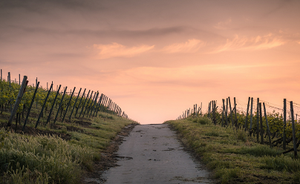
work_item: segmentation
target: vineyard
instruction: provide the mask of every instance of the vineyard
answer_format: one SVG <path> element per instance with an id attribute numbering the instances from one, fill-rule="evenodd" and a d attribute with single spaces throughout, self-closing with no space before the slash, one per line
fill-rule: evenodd
<path id="1" fill-rule="evenodd" d="M 48 90 L 39 87 L 39 82 L 36 81 L 36 86 L 32 85 L 33 86 L 27 85 L 28 81 L 24 76 L 23 86 L 14 82 L 11 82 L 9 73 L 8 77 L 8 81 L 2 80 L 0 82 L 0 102 L 1 114 L 11 116 L 7 126 L 11 126 L 11 120 L 14 118 L 16 122 L 15 128 L 22 126 L 22 131 L 25 131 L 26 125 L 37 127 L 39 125 L 55 124 L 58 120 L 62 122 L 66 121 L 71 122 L 72 118 L 96 117 L 99 111 L 112 113 L 127 118 L 129 117 L 122 111 L 120 107 L 104 94 L 99 95 L 99 92 L 84 89 L 80 88 L 76 97 L 75 95 L 76 86 L 67 95 L 67 86 L 62 91 L 60 84 L 56 92 L 54 89 L 53 82 Z M 16 103 L 16 100 L 21 91 L 21 100 Z M 31 117 L 31 115 L 34 117 L 38 117 L 35 123 Z"/>
<path id="2" fill-rule="evenodd" d="M 284 149 L 283 154 L 294 151 L 294 156 L 297 157 L 297 149 L 300 143 L 300 126 L 297 122 L 297 114 L 294 112 L 299 112 L 299 107 L 297 103 L 290 101 L 288 106 L 286 98 L 283 101 L 283 105 L 281 108 L 268 102 L 260 102 L 259 97 L 254 105 L 253 98 L 249 97 L 246 107 L 247 111 L 243 111 L 243 108 L 239 108 L 237 102 L 236 98 L 234 98 L 233 106 L 230 101 L 230 97 L 222 100 L 221 108 L 220 109 L 215 100 L 208 103 L 208 112 L 203 115 L 202 112 L 202 107 L 197 108 L 196 103 L 192 109 L 188 109 L 177 119 L 183 119 L 192 116 L 204 116 L 210 118 L 215 125 L 219 124 L 223 127 L 231 127 L 235 129 L 241 129 L 245 131 L 249 137 L 255 137 L 257 142 L 261 144 L 267 144 L 271 147 L 280 147 Z M 268 112 L 266 108 L 270 108 Z"/>
<path id="3" fill-rule="evenodd" d="M 2 71 L 1 69 L 0 93 L 0 183 L 17 184 L 21 184 L 38 183 L 42 184 L 51 183 L 82 183 L 84 173 L 94 171 L 95 163 L 102 161 L 102 156 L 106 150 L 110 145 L 110 143 L 123 128 L 137 123 L 129 119 L 126 113 L 111 99 L 97 91 L 80 88 L 75 88 L 69 89 L 58 84 L 55 91 L 53 82 L 45 89 L 41 87 L 40 83 L 37 79 L 34 83 L 28 81 L 26 75 L 22 79 L 12 81 L 9 72 L 6 80 L 2 79 Z"/>
<path id="4" fill-rule="evenodd" d="M 186 147 L 193 152 L 194 155 L 212 171 L 213 178 L 217 179 L 217 183 L 266 183 L 270 184 L 275 183 L 284 183 L 289 184 L 296 183 L 300 183 L 300 162 L 298 154 L 300 141 L 300 127 L 298 123 L 299 104 L 294 102 L 283 99 L 282 106 L 271 103 L 261 99 L 256 99 L 256 103 L 253 98 L 249 97 L 245 102 L 239 99 L 233 98 L 233 104 L 230 97 L 222 99 L 219 103 L 215 100 L 209 102 L 205 113 L 201 103 L 200 107 L 196 104 L 191 108 L 186 109 L 176 120 L 171 120 L 166 122 L 179 134 L 179 138 Z"/>

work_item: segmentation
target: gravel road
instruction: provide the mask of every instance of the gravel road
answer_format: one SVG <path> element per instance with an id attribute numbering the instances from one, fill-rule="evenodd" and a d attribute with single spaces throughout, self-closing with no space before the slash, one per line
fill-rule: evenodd
<path id="1" fill-rule="evenodd" d="M 184 183 L 188 184 L 201 183 L 214 183 L 208 178 L 209 172 L 203 168 L 199 162 L 195 162 L 189 153 L 187 153 L 177 139 L 175 132 L 170 130 L 166 124 L 158 124 L 156 125 L 137 125 L 132 131 L 129 136 L 125 138 L 124 142 L 121 144 L 117 153 L 118 157 L 117 167 L 113 167 L 103 173 L 102 179 L 106 180 L 105 184 L 173 184 L 179 184 Z"/>

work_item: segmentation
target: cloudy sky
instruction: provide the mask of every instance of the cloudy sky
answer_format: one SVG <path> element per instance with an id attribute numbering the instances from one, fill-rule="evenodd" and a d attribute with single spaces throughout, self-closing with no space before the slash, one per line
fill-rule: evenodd
<path id="1" fill-rule="evenodd" d="M 246 103 L 248 96 L 257 97 L 281 106 L 283 98 L 300 103 L 300 0 L 253 0 L 249 1 L 231 0 L 150 0 L 63 0 L 44 1 L 40 0 L 10 0 L 0 2 L 0 67 L 5 75 L 10 71 L 13 78 L 17 78 L 19 73 L 28 76 L 31 84 L 38 77 L 42 86 L 46 86 L 46 81 L 65 86 L 98 90 L 111 98 L 133 119 L 142 123 L 161 123 L 166 120 L 177 118 L 184 110 L 202 102 L 205 111 L 210 100 L 220 100 L 229 96 L 238 98 L 239 105 Z"/>

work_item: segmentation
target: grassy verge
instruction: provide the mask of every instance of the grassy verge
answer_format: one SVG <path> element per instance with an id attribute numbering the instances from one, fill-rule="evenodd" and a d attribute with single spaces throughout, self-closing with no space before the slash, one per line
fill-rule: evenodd
<path id="1" fill-rule="evenodd" d="M 178 133 L 183 143 L 194 152 L 194 153 L 212 171 L 215 178 L 221 183 L 293 183 L 300 183 L 300 159 L 294 159 L 292 154 L 282 155 L 282 150 L 279 148 L 271 148 L 266 145 L 261 145 L 255 142 L 255 138 L 247 136 L 245 132 L 241 130 L 235 130 L 231 127 L 226 128 L 212 124 L 211 120 L 205 117 L 200 117 L 196 118 L 191 117 L 181 120 L 167 121 L 166 123 L 171 125 Z"/>
<path id="2" fill-rule="evenodd" d="M 84 170 L 93 170 L 93 163 L 101 158 L 100 154 L 109 144 L 111 139 L 113 139 L 121 129 L 127 125 L 135 123 L 133 121 L 110 114 L 102 112 L 100 112 L 96 118 L 90 119 L 76 119 L 70 123 L 57 122 L 55 126 L 51 125 L 39 126 L 36 131 L 45 135 L 39 135 L 16 133 L 9 131 L 5 131 L 3 127 L 0 131 L 0 183 L 26 184 L 37 183 L 41 184 L 52 183 L 79 183 Z M 35 124 L 29 124 L 28 127 L 32 127 Z"/>

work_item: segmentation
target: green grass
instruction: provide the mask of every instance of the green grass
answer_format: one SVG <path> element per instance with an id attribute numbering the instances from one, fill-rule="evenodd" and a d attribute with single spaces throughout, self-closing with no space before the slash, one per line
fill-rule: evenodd
<path id="1" fill-rule="evenodd" d="M 211 123 L 210 119 L 203 117 L 194 118 L 190 117 L 186 119 L 170 121 L 164 122 L 171 125 L 179 134 L 182 141 L 186 146 L 193 150 L 194 154 L 212 171 L 215 178 L 219 183 L 291 183 L 300 183 L 300 159 L 294 159 L 292 154 L 282 155 L 283 150 L 280 148 L 271 148 L 267 145 L 263 145 L 256 143 L 256 139 L 247 135 L 244 131 L 230 127 L 222 127 Z"/>
<path id="2" fill-rule="evenodd" d="M 90 126 L 82 126 L 77 123 L 68 123 L 56 122 L 58 129 L 51 129 L 49 124 L 37 127 L 42 130 L 46 130 L 60 133 L 69 134 L 71 138 L 67 141 L 57 136 L 47 136 L 40 135 L 36 136 L 28 135 L 23 135 L 18 133 L 8 132 L 3 129 L 0 130 L 0 173 L 0 181 L 9 184 L 27 184 L 38 183 L 42 184 L 51 183 L 80 183 L 81 175 L 86 171 L 93 170 L 93 165 L 94 161 L 99 160 L 102 151 L 108 146 L 110 142 L 124 126 L 134 123 L 133 121 L 103 112 L 99 112 L 97 117 L 90 119 L 84 119 L 85 122 L 90 122 Z M 67 126 L 74 127 L 81 131 L 68 131 Z M 29 128 L 35 125 L 33 117 L 33 122 L 28 124 Z"/>

